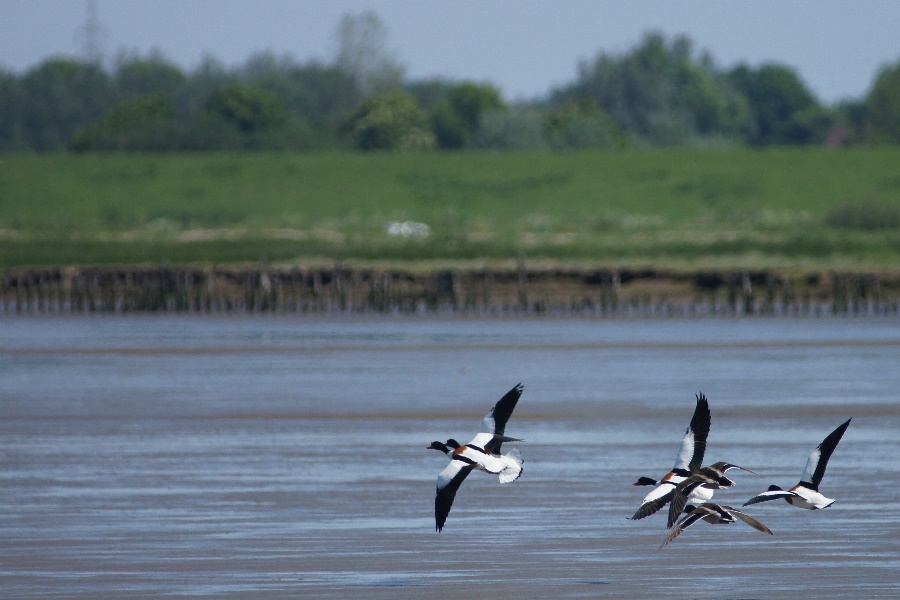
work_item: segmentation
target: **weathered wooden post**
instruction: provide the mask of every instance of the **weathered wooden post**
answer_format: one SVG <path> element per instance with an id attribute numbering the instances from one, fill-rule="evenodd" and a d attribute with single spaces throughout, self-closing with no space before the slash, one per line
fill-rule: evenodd
<path id="1" fill-rule="evenodd" d="M 527 273 L 524 254 L 520 253 L 517 258 L 517 293 L 519 310 L 524 312 L 528 311 Z"/>
<path id="2" fill-rule="evenodd" d="M 741 286 L 743 297 L 743 313 L 746 315 L 752 314 L 753 310 L 753 303 L 751 278 L 748 272 L 744 271 L 741 276 Z"/>

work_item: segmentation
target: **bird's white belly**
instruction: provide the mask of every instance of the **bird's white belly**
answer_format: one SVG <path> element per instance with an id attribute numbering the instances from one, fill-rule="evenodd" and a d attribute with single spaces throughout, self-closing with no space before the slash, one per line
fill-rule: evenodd
<path id="1" fill-rule="evenodd" d="M 701 485 L 694 488 L 688 496 L 688 502 L 692 504 L 701 504 L 709 501 L 713 498 L 714 490 Z"/>
<path id="2" fill-rule="evenodd" d="M 787 501 L 795 507 L 813 510 L 826 508 L 836 501 L 826 497 L 818 492 L 802 486 L 797 486 L 791 490 L 797 496 L 788 497 Z"/>
<path id="3" fill-rule="evenodd" d="M 485 471 L 490 473 L 497 474 L 506 467 L 506 463 L 502 457 L 488 454 L 477 451 L 470 448 L 466 448 L 462 455 L 474 462 L 476 469 Z"/>

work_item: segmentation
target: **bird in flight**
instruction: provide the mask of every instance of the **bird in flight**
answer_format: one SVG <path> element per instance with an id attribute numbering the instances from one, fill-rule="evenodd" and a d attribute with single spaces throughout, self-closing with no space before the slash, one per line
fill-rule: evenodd
<path id="1" fill-rule="evenodd" d="M 798 484 L 788 490 L 784 490 L 776 485 L 772 485 L 765 491 L 746 502 L 743 506 L 782 498 L 795 507 L 812 510 L 824 509 L 832 505 L 836 501 L 826 497 L 818 491 L 823 478 L 829 459 L 850 423 L 852 418 L 844 422 L 828 435 L 810 454 Z"/>
<path id="2" fill-rule="evenodd" d="M 506 425 L 523 391 L 523 386 L 519 383 L 507 393 L 491 408 L 482 421 L 481 431 L 467 444 L 461 445 L 451 438 L 445 443 L 434 441 L 428 448 L 443 452 L 450 458 L 450 462 L 437 477 L 435 504 L 435 515 L 436 531 L 442 531 L 459 487 L 472 470 L 482 470 L 493 474 L 497 474 L 501 483 L 508 483 L 516 480 L 522 473 L 522 459 L 516 449 L 502 456 L 500 452 L 503 442 L 522 441 L 504 435 Z"/>
<path id="3" fill-rule="evenodd" d="M 672 470 L 658 481 L 648 477 L 641 477 L 632 485 L 639 486 L 656 486 L 643 500 L 640 507 L 630 519 L 635 520 L 644 518 L 657 512 L 670 501 L 674 494 L 677 485 L 701 468 L 711 424 L 711 416 L 708 401 L 705 395 L 701 393 L 696 396 L 696 406 L 689 425 L 683 437 L 680 449 Z M 711 493 L 709 498 L 695 498 L 701 501 L 711 499 Z"/>

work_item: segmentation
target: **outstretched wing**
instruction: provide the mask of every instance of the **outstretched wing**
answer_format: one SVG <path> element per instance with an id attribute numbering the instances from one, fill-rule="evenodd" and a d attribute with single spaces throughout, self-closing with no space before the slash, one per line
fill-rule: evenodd
<path id="1" fill-rule="evenodd" d="M 674 470 L 696 471 L 701 468 L 711 424 L 711 416 L 707 398 L 701 393 L 696 396 L 697 401 L 694 413 L 682 441 L 681 447 L 674 466 Z"/>
<path id="2" fill-rule="evenodd" d="M 722 506 L 727 512 L 737 517 L 755 529 L 761 532 L 773 535 L 770 529 L 759 521 L 732 507 L 728 506 Z"/>
<path id="3" fill-rule="evenodd" d="M 657 552 L 673 540 L 685 530 L 706 516 L 714 512 L 708 507 L 701 505 L 687 515 L 675 526 L 671 530 L 657 551 Z"/>
<path id="4" fill-rule="evenodd" d="M 498 435 L 503 435 L 505 431 L 505 426 L 513 411 L 524 389 L 521 383 L 513 388 L 503 396 L 485 416 L 482 422 L 482 432 Z"/>
<path id="5" fill-rule="evenodd" d="M 502 435 L 496 435 L 488 433 L 478 433 L 467 445 L 467 446 L 483 450 L 489 454 L 499 454 L 502 443 L 505 442 L 524 441 L 523 440 Z"/>
<path id="6" fill-rule="evenodd" d="M 814 490 L 818 492 L 818 487 L 824 475 L 827 464 L 833 452 L 849 425 L 852 419 L 848 419 L 825 438 L 810 455 L 803 473 L 801 477 L 801 483 L 805 483 Z"/>
<path id="7" fill-rule="evenodd" d="M 704 484 L 714 488 L 719 487 L 713 482 L 709 481 L 709 479 L 701 474 L 695 474 L 678 484 L 672 497 L 670 505 L 667 523 L 667 527 L 672 527 L 680 516 L 688 502 L 689 497 L 692 491 L 697 487 Z"/>
<path id="8" fill-rule="evenodd" d="M 488 433 L 498 436 L 503 436 L 507 422 L 511 415 L 524 389 L 520 382 L 500 399 L 483 418 L 481 432 Z M 499 453 L 503 439 L 496 439 L 491 445 L 490 451 Z"/>
<path id="9" fill-rule="evenodd" d="M 793 492 L 787 491 L 773 485 L 766 491 L 752 498 L 742 505 L 746 506 L 762 502 L 783 498 L 787 498 L 798 495 Z"/>
<path id="10" fill-rule="evenodd" d="M 657 487 L 645 497 L 641 505 L 631 518 L 633 520 L 640 520 L 657 512 L 671 500 L 675 493 L 675 486 L 671 484 L 664 484 Z"/>
<path id="11" fill-rule="evenodd" d="M 435 513 L 436 531 L 442 530 L 453 503 L 457 491 L 462 483 L 475 466 L 470 460 L 461 460 L 466 457 L 452 459 L 447 467 L 438 475 L 437 481 L 435 503 Z"/>

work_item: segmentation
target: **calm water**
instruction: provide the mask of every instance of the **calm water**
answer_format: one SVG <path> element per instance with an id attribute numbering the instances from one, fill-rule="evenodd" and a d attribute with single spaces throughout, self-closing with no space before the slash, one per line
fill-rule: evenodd
<path id="1" fill-rule="evenodd" d="M 900 321 L 872 319 L 624 320 L 435 320 L 259 318 L 101 317 L 0 319 L 0 596 L 7 598 L 246 597 L 621 597 L 774 598 L 793 593 L 819 598 L 900 596 Z M 699 390 L 709 395 L 713 418 L 706 463 L 725 459 L 763 474 L 739 473 L 736 488 L 717 493 L 717 501 L 738 506 L 773 482 L 785 487 L 796 483 L 809 453 L 832 429 L 851 416 L 853 421 L 831 461 L 821 490 L 838 502 L 826 511 L 800 511 L 779 501 L 747 508 L 776 534 L 767 537 L 740 523 L 723 528 L 699 523 L 657 554 L 666 532 L 664 516 L 628 521 L 647 489 L 629 485 L 639 475 L 658 477 L 670 469 Z M 490 405 L 520 380 L 526 390 L 507 428 L 526 460 L 522 479 L 504 487 L 485 473 L 475 473 L 463 484 L 442 534 L 433 532 L 434 481 L 447 459 L 425 448 L 433 439 L 470 439 Z"/>

